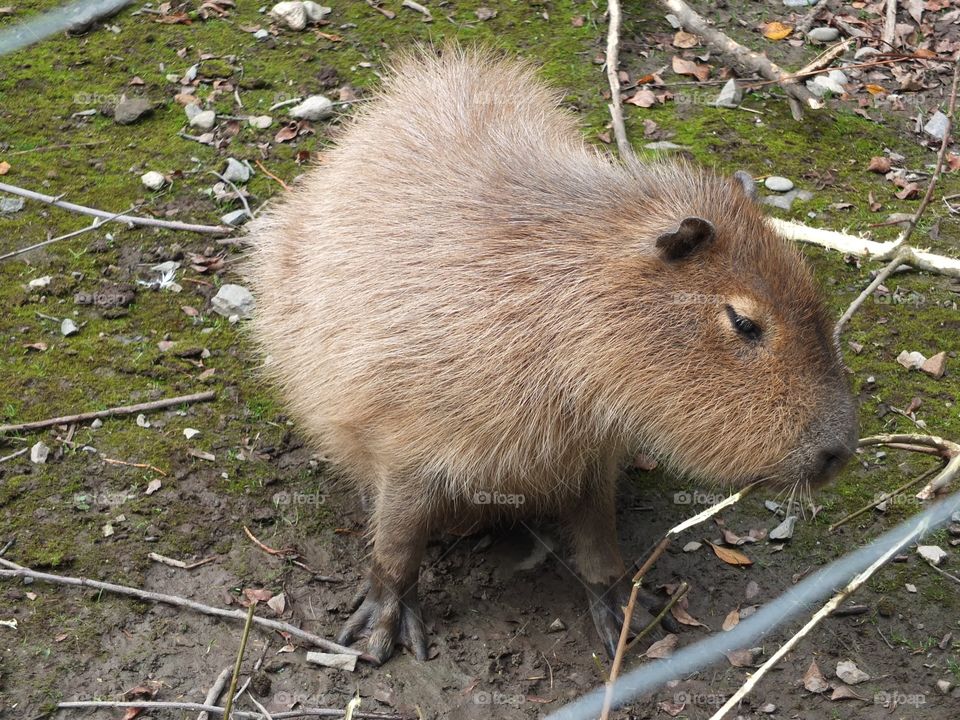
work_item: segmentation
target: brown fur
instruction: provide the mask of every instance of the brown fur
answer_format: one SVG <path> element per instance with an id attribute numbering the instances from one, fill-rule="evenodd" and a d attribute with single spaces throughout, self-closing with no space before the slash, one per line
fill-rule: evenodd
<path id="1" fill-rule="evenodd" d="M 585 144 L 573 121 L 527 66 L 482 54 L 447 51 L 441 59 L 426 55 L 404 61 L 386 82 L 382 95 L 360 112 L 338 143 L 278 206 L 250 229 L 254 252 L 244 268 L 259 300 L 252 333 L 268 355 L 267 373 L 278 383 L 295 418 L 319 449 L 375 500 L 375 543 L 399 546 L 374 555 L 388 577 L 410 576 L 411 553 L 427 531 L 466 524 L 514 508 L 476 503 L 478 492 L 522 496 L 524 508 L 565 514 L 592 503 L 600 508 L 586 525 L 610 514 L 618 464 L 639 448 L 689 476 L 737 484 L 763 477 L 784 485 L 819 481 L 816 459 L 826 446 L 849 447 L 855 431 L 851 401 L 827 315 L 800 254 L 773 233 L 739 183 L 682 163 L 615 165 Z M 689 216 L 703 217 L 715 226 L 716 238 L 684 259 L 667 261 L 653 242 Z M 591 581 L 608 580 L 620 558 L 606 540 L 573 542 L 578 568 Z M 763 341 L 748 344 L 731 326 L 725 305 L 761 324 Z"/>

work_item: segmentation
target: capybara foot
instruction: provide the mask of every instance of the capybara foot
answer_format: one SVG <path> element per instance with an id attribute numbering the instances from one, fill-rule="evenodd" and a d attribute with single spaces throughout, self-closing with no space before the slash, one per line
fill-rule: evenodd
<path id="1" fill-rule="evenodd" d="M 591 614 L 602 643 L 609 657 L 615 656 L 624 617 L 623 609 L 628 604 L 631 588 L 631 583 L 628 577 L 618 581 L 611 587 L 606 587 L 601 584 L 589 584 L 589 589 Z M 663 605 L 658 598 L 641 588 L 638 593 L 637 600 L 631 619 L 631 632 L 637 633 L 643 630 L 661 610 Z M 669 632 L 677 632 L 679 627 L 675 620 L 668 614 L 661 620 L 660 627 Z"/>
<path id="2" fill-rule="evenodd" d="M 419 660 L 427 660 L 427 635 L 417 599 L 415 586 L 402 596 L 381 582 L 366 580 L 354 602 L 357 607 L 340 632 L 337 642 L 343 645 L 348 645 L 360 637 L 367 637 L 367 653 L 375 658 L 378 664 L 382 664 L 392 656 L 394 646 L 398 643 L 407 648 Z"/>

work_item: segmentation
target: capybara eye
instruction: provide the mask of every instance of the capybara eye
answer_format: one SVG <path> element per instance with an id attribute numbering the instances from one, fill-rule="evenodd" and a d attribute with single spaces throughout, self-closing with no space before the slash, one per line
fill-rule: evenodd
<path id="1" fill-rule="evenodd" d="M 737 314 L 731 306 L 727 305 L 726 311 L 731 324 L 740 335 L 751 342 L 755 342 L 760 340 L 762 336 L 762 330 L 760 326 L 751 319 L 745 316 Z"/>

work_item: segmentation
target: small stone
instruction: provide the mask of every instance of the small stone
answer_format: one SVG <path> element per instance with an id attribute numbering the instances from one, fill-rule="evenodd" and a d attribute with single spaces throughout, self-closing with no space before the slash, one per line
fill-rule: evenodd
<path id="1" fill-rule="evenodd" d="M 262 28 L 253 33 L 253 36 L 256 40 L 261 41 L 268 39 L 270 36 L 270 32 L 267 30 Z"/>
<path id="2" fill-rule="evenodd" d="M 23 198 L 17 197 L 10 198 L 8 197 L 2 197 L 0 200 L 0 214 L 12 214 L 18 212 L 23 209 L 25 202 Z"/>
<path id="3" fill-rule="evenodd" d="M 100 428 L 103 426 L 103 422 L 100 418 L 96 418 L 91 422 L 90 427 L 90 428 L 95 430 Z"/>
<path id="4" fill-rule="evenodd" d="M 769 540 L 787 540 L 791 538 L 793 534 L 797 520 L 797 516 L 791 515 L 785 518 L 777 527 L 770 531 L 769 536 Z"/>
<path id="5" fill-rule="evenodd" d="M 853 58 L 857 61 L 861 61 L 865 59 L 879 55 L 880 51 L 876 48 L 869 46 L 860 47 L 855 53 Z"/>
<path id="6" fill-rule="evenodd" d="M 899 364 L 909 370 L 919 369 L 927 362 L 927 358 L 919 352 L 913 351 L 914 352 L 902 351 L 897 357 L 896 359 Z"/>
<path id="7" fill-rule="evenodd" d="M 768 195 L 763 198 L 763 203 L 767 205 L 781 209 L 785 211 L 790 211 L 794 202 L 800 195 L 800 191 L 792 190 L 778 195 Z"/>
<path id="8" fill-rule="evenodd" d="M 223 316 L 229 317 L 235 315 L 241 318 L 249 318 L 255 305 L 253 295 L 244 287 L 233 284 L 225 284 L 211 300 L 211 304 L 214 311 Z"/>
<path id="9" fill-rule="evenodd" d="M 203 130 L 209 130 L 216 124 L 216 113 L 211 110 L 200 111 L 189 120 L 189 126 Z"/>
<path id="10" fill-rule="evenodd" d="M 943 377 L 946 367 L 946 352 L 940 352 L 924 361 L 918 369 L 936 379 Z"/>
<path id="11" fill-rule="evenodd" d="M 184 105 L 184 111 L 189 122 L 195 117 L 203 111 L 202 107 L 198 103 L 194 97 L 193 100 Z"/>
<path id="12" fill-rule="evenodd" d="M 156 171 L 149 171 L 141 176 L 141 182 L 146 188 L 152 191 L 158 191 L 165 185 L 167 181 L 164 175 Z"/>
<path id="13" fill-rule="evenodd" d="M 301 31 L 306 27 L 307 21 L 307 13 L 303 2 L 280 2 L 271 9 L 269 15 L 285 24 L 291 29 L 297 31 Z"/>
<path id="14" fill-rule="evenodd" d="M 683 28 L 683 24 L 676 15 L 672 14 L 668 14 L 664 17 L 671 26 L 671 27 L 678 30 Z"/>
<path id="15" fill-rule="evenodd" d="M 855 685 L 870 679 L 870 675 L 859 669 L 852 661 L 846 660 L 838 663 L 836 671 L 838 677 L 847 684 Z"/>
<path id="16" fill-rule="evenodd" d="M 231 157 L 227 161 L 227 167 L 221 174 L 224 179 L 230 182 L 239 184 L 246 183 L 250 177 L 250 170 L 245 164 Z"/>
<path id="17" fill-rule="evenodd" d="M 843 95 L 846 91 L 846 89 L 840 80 L 846 81 L 846 77 L 844 74 L 834 75 L 832 70 L 829 74 L 816 76 L 813 80 L 806 83 L 807 87 L 811 92 L 821 98 L 828 93 L 839 95 Z"/>
<path id="18" fill-rule="evenodd" d="M 39 441 L 31 447 L 30 454 L 30 459 L 33 464 L 44 464 L 49 456 L 50 448 L 41 441 Z"/>
<path id="19" fill-rule="evenodd" d="M 925 560 L 934 566 L 938 566 L 942 563 L 943 559 L 947 557 L 947 552 L 938 546 L 930 545 L 921 545 L 917 547 L 917 553 Z"/>
<path id="20" fill-rule="evenodd" d="M 906 583 L 904 588 L 908 591 L 906 592 L 912 593 L 914 594 L 918 592 L 916 586 L 910 583 Z"/>
<path id="21" fill-rule="evenodd" d="M 51 283 L 52 277 L 50 276 L 42 276 L 32 280 L 28 282 L 28 287 L 33 288 L 42 288 L 47 286 Z"/>
<path id="22" fill-rule="evenodd" d="M 827 43 L 836 41 L 839 37 L 840 33 L 836 28 L 828 27 L 818 27 L 812 29 L 807 33 L 807 37 L 812 41 L 820 43 Z"/>
<path id="23" fill-rule="evenodd" d="M 136 419 L 136 426 L 143 428 L 150 428 L 151 424 L 146 418 L 145 414 L 139 414 Z"/>
<path id="24" fill-rule="evenodd" d="M 733 109 L 739 106 L 742 101 L 743 96 L 743 92 L 734 79 L 729 79 L 714 102 L 714 106 Z"/>
<path id="25" fill-rule="evenodd" d="M 162 352 L 168 352 L 176 346 L 176 341 L 162 340 L 157 343 L 158 349 Z"/>
<path id="26" fill-rule="evenodd" d="M 793 189 L 794 183 L 787 178 L 779 176 L 769 176 L 764 182 L 765 187 L 771 191 L 784 193 Z"/>
<path id="27" fill-rule="evenodd" d="M 567 628 L 561 619 L 557 618 L 548 626 L 547 633 L 555 633 L 565 631 Z"/>
<path id="28" fill-rule="evenodd" d="M 687 543 L 682 548 L 683 552 L 693 552 L 697 550 L 702 547 L 702 543 L 695 541 L 691 541 Z"/>
<path id="29" fill-rule="evenodd" d="M 262 116 L 252 116 L 247 119 L 249 125 L 256 129 L 267 129 L 272 125 L 273 121 L 271 116 L 264 115 Z"/>
<path id="30" fill-rule="evenodd" d="M 236 227 L 242 225 L 251 218 L 245 209 L 237 209 L 239 210 L 232 211 L 222 216 L 220 221 L 225 225 Z"/>
<path id="31" fill-rule="evenodd" d="M 775 712 L 777 706 L 772 703 L 767 703 L 758 708 L 758 711 L 765 714 L 771 714 Z"/>
<path id="32" fill-rule="evenodd" d="M 937 690 L 943 695 L 947 695 L 952 688 L 952 684 L 949 680 L 939 679 L 936 684 Z"/>
<path id="33" fill-rule="evenodd" d="M 949 127 L 950 121 L 944 113 L 937 111 L 932 115 L 930 119 L 923 127 L 924 132 L 934 138 L 942 141 Z"/>
<path id="34" fill-rule="evenodd" d="M 321 95 L 314 95 L 308 97 L 300 103 L 290 109 L 289 113 L 291 117 L 311 121 L 321 120 L 328 117 L 333 114 L 333 106 L 332 101 Z"/>
<path id="35" fill-rule="evenodd" d="M 783 0 L 784 6 L 794 8 L 807 6 L 811 4 L 811 0 Z"/>
<path id="36" fill-rule="evenodd" d="M 152 112 L 153 108 L 152 103 L 143 98 L 128 98 L 124 97 L 113 109 L 113 120 L 118 124 L 125 125 L 134 123 L 142 117 Z"/>
<path id="37" fill-rule="evenodd" d="M 61 334 L 65 337 L 71 336 L 79 332 L 79 328 L 73 320 L 69 318 L 64 318 L 61 323 Z"/>

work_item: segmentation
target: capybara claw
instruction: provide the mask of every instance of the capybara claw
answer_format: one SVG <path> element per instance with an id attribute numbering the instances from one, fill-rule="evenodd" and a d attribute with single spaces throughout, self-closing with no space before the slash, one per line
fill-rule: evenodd
<path id="1" fill-rule="evenodd" d="M 367 637 L 367 653 L 375 659 L 378 665 L 384 663 L 392 656 L 395 645 L 399 643 L 408 649 L 420 661 L 427 660 L 427 635 L 420 611 L 415 592 L 408 592 L 402 597 L 389 590 L 371 586 L 363 600 L 339 632 L 337 643 L 347 646 L 361 637 Z"/>

